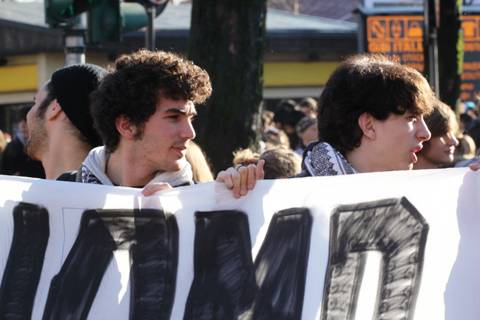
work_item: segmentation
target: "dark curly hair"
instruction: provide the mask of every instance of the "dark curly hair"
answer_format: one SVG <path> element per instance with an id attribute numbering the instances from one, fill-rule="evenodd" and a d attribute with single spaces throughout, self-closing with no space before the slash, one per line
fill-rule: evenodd
<path id="1" fill-rule="evenodd" d="M 197 103 L 203 103 L 210 95 L 212 90 L 210 80 L 207 72 L 190 61 L 176 54 L 162 51 L 150 51 L 142 49 L 134 53 L 121 56 L 115 62 L 115 69 L 105 77 L 96 91 L 92 93 L 92 100 L 91 109 L 95 127 L 98 131 L 108 152 L 113 152 L 117 147 L 120 140 L 120 135 L 115 126 L 116 119 L 122 115 L 139 128 L 138 139 L 142 136 L 144 123 L 155 113 L 157 104 L 161 97 L 173 99 L 185 99 Z"/>
<path id="2" fill-rule="evenodd" d="M 419 72 L 412 68 L 392 61 L 385 56 L 373 54 L 359 54 L 351 57 L 340 64 L 330 77 L 320 97 L 318 118 L 319 136 L 321 140 L 329 143 L 341 153 L 345 154 L 360 146 L 361 140 L 363 134 L 358 124 L 358 120 L 361 114 L 368 113 L 379 120 L 385 120 L 392 114 L 402 115 L 407 111 L 417 115 L 426 114 L 431 112 L 436 99 L 427 81 Z"/>

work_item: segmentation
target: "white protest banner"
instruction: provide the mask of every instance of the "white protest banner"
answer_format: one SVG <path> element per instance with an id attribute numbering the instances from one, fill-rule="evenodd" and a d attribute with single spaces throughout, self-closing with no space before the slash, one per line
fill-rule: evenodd
<path id="1" fill-rule="evenodd" d="M 210 183 L 176 189 L 145 198 L 135 189 L 0 176 L 0 319 L 358 319 L 427 319 L 468 320 L 480 319 L 480 251 L 479 174 L 465 169 L 448 169 L 295 179 L 259 182 L 253 192 L 237 200 L 219 183 Z"/>

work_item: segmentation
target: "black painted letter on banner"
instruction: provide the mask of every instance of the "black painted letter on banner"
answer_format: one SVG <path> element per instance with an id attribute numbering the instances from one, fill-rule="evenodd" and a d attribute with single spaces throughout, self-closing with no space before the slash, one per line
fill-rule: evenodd
<path id="1" fill-rule="evenodd" d="M 173 305 L 175 292 L 178 258 L 178 227 L 175 217 L 169 214 L 165 215 L 161 211 L 144 209 L 139 213 L 135 213 L 136 240 L 131 249 L 131 256 L 133 260 L 132 268 L 130 320 L 138 320 L 169 319 Z"/>
<path id="2" fill-rule="evenodd" d="M 34 300 L 40 277 L 49 236 L 49 217 L 46 209 L 37 205 L 28 203 L 20 203 L 13 209 L 14 226 L 14 230 L 12 242 L 0 289 L 0 318 L 5 319 L 30 319 L 33 307 Z"/>
<path id="3" fill-rule="evenodd" d="M 102 278 L 113 256 L 113 251 L 119 249 L 130 250 L 133 260 L 131 278 L 131 302 L 130 319 L 169 319 L 173 302 L 178 254 L 178 229 L 173 215 L 166 218 L 163 212 L 156 210 L 90 210 L 83 213 L 79 234 L 60 271 L 53 279 L 51 285 L 43 318 L 44 320 L 77 319 L 86 319 Z"/>
<path id="4" fill-rule="evenodd" d="M 265 239 L 253 265 L 248 220 L 244 213 L 237 211 L 196 212 L 196 222 L 194 269 L 194 278 L 185 309 L 184 319 L 301 319 L 312 220 L 309 210 L 305 208 L 294 208 L 279 212 L 273 216 Z"/>
<path id="5" fill-rule="evenodd" d="M 361 204 L 341 206 L 337 208 L 331 218 L 329 260 L 326 276 L 322 313 L 322 320 L 341 319 L 354 319 L 358 293 L 365 264 L 366 252 L 370 250 L 381 251 L 383 258 L 383 267 L 380 277 L 379 290 L 374 319 L 412 319 L 419 287 L 423 264 L 424 252 L 428 230 L 428 225 L 422 216 L 406 198 L 400 199 L 389 199 Z"/>

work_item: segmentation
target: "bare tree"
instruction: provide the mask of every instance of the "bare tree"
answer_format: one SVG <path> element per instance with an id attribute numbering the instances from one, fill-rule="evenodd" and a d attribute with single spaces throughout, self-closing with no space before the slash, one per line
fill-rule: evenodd
<path id="1" fill-rule="evenodd" d="M 193 61 L 207 70 L 212 80 L 213 93 L 206 106 L 198 108 L 198 119 L 196 126 L 199 142 L 210 158 L 214 170 L 217 171 L 231 165 L 234 150 L 250 146 L 258 137 L 258 131 L 256 126 L 258 122 L 258 115 L 262 100 L 263 74 L 263 57 L 265 32 L 266 0 L 192 0 L 192 15 L 190 35 L 189 56 Z"/>
<path id="2" fill-rule="evenodd" d="M 460 95 L 460 85 L 461 81 L 460 76 L 462 71 L 463 59 L 464 55 L 463 50 L 463 42 L 460 18 L 462 7 L 462 0 L 450 1 L 440 2 L 440 26 L 438 32 L 438 52 L 440 96 L 441 100 L 454 107 Z"/>

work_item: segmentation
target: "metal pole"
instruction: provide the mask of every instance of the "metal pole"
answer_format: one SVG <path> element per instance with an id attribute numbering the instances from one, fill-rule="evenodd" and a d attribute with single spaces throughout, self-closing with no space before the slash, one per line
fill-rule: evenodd
<path id="1" fill-rule="evenodd" d="M 146 48 L 151 51 L 155 50 L 155 29 L 154 22 L 156 15 L 156 8 L 154 5 L 150 4 L 145 4 L 145 9 L 147 14 L 148 20 L 147 30 L 146 35 Z"/>
<path id="2" fill-rule="evenodd" d="M 84 35 L 82 31 L 65 30 L 65 66 L 76 64 L 85 64 L 85 50 Z"/>
<path id="3" fill-rule="evenodd" d="M 425 68 L 427 72 L 429 82 L 438 97 L 440 93 L 439 82 L 438 50 L 438 38 L 437 34 L 438 24 L 438 6 L 439 4 L 437 0 L 424 0 L 424 31 Z"/>
<path id="4" fill-rule="evenodd" d="M 86 16 L 87 15 L 83 14 L 75 19 L 75 22 L 72 27 L 64 30 L 65 38 L 64 37 L 65 53 L 65 66 L 76 64 L 85 64 L 85 53 L 86 51 L 85 40 Z"/>
<path id="5" fill-rule="evenodd" d="M 366 15 L 363 11 L 363 7 L 359 7 L 359 9 L 355 11 L 354 12 L 354 16 L 358 26 L 357 39 L 357 51 L 358 53 L 362 53 L 366 52 L 366 40 L 365 42 L 366 36 Z"/>

